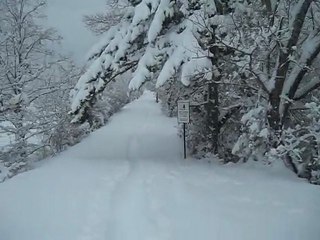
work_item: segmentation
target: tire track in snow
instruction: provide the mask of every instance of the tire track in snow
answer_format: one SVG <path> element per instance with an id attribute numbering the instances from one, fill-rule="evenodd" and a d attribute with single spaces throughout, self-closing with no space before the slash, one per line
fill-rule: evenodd
<path id="1" fill-rule="evenodd" d="M 90 205 L 86 223 L 84 225 L 83 231 L 78 240 L 103 240 L 107 239 L 114 240 L 137 239 L 141 240 L 146 236 L 145 229 L 149 223 L 144 217 L 147 213 L 145 207 L 146 205 L 144 196 L 146 195 L 144 188 L 145 183 L 143 179 L 138 177 L 143 175 L 143 171 L 141 171 L 141 164 L 139 161 L 139 145 L 137 137 L 138 135 L 147 131 L 150 113 L 148 110 L 143 118 L 144 120 L 129 133 L 123 136 L 126 140 L 125 159 L 120 161 L 126 163 L 127 169 L 114 169 L 114 173 L 120 173 L 118 177 L 113 178 L 108 176 L 97 183 L 98 187 L 95 190 Z M 150 240 L 153 238 L 145 238 Z"/>
<path id="2" fill-rule="evenodd" d="M 148 204 L 147 193 L 148 177 L 144 170 L 143 166 L 137 156 L 139 148 L 138 138 L 136 137 L 130 138 L 127 152 L 130 166 L 130 171 L 126 178 L 116 186 L 111 203 L 112 213 L 111 211 L 108 227 L 108 239 L 113 240 L 149 240 L 156 239 L 156 229 L 151 218 L 148 208 Z"/>
<path id="3" fill-rule="evenodd" d="M 105 222 L 101 218 L 101 211 L 100 207 L 102 206 L 104 201 L 104 196 L 103 198 L 101 187 L 99 187 L 99 188 L 95 190 L 94 194 L 92 197 L 89 210 L 89 213 L 82 232 L 80 238 L 79 236 L 79 240 L 100 240 L 103 235 L 102 233 L 101 235 L 101 230 L 104 229 L 103 222 Z"/>
<path id="4" fill-rule="evenodd" d="M 127 176 L 116 186 L 110 205 L 112 210 L 109 217 L 107 239 L 110 240 L 165 240 L 163 233 L 165 224 L 161 224 L 156 217 L 160 216 L 153 204 L 152 188 L 158 187 L 154 185 L 153 179 L 156 172 L 154 168 L 154 163 L 148 154 L 143 151 L 151 149 L 145 149 L 145 145 L 149 146 L 150 141 L 158 136 L 153 136 L 155 125 L 149 122 L 150 112 L 146 111 L 140 128 L 135 129 L 127 141 L 126 153 L 130 168 Z"/>
<path id="5" fill-rule="evenodd" d="M 110 201 L 111 197 L 111 193 L 116 187 L 118 182 L 122 180 L 127 174 L 129 168 L 128 165 L 117 165 L 113 167 L 113 171 L 114 175 L 103 176 L 97 179 L 96 188 L 95 188 L 88 208 L 86 212 L 88 214 L 85 223 L 84 221 L 83 231 L 79 234 L 78 240 L 105 240 L 106 224 L 109 209 L 106 207 L 106 203 Z"/>

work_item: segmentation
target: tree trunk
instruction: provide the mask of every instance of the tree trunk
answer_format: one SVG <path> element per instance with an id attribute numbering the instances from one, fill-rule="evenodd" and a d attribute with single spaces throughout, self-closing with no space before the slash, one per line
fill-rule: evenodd
<path id="1" fill-rule="evenodd" d="M 272 12 L 272 5 L 270 0 L 262 0 L 262 4 L 265 5 L 267 12 L 270 13 Z"/>
<path id="2" fill-rule="evenodd" d="M 27 157 L 27 145 L 26 132 L 24 128 L 23 121 L 24 120 L 23 115 L 20 111 L 19 113 L 20 115 L 18 121 L 14 124 L 16 129 L 15 136 L 16 148 L 15 152 L 16 151 L 18 154 L 16 161 L 19 162 L 25 162 L 25 161 Z"/>
<path id="3" fill-rule="evenodd" d="M 219 137 L 220 132 L 219 121 L 219 92 L 218 83 L 215 81 L 208 83 L 208 93 L 206 109 L 207 111 L 207 121 L 209 141 L 210 142 L 214 153 L 216 154 L 218 153 Z"/>
<path id="4" fill-rule="evenodd" d="M 271 128 L 275 130 L 276 131 L 280 130 L 282 128 L 280 112 L 279 113 L 280 101 L 280 97 L 279 95 L 272 92 L 269 96 L 270 108 L 268 112 L 268 122 Z"/>

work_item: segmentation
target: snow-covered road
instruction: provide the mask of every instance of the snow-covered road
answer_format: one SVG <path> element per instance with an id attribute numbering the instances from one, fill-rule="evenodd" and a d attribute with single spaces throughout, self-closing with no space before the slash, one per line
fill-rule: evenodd
<path id="1" fill-rule="evenodd" d="M 107 125 L 59 156 L 45 161 L 39 167 L 0 184 L 0 240 L 7 240 L 233 240 L 314 240 L 320 237 L 320 189 L 297 178 L 292 174 L 277 167 L 260 167 L 256 165 L 221 165 L 195 160 L 181 161 L 181 140 L 177 137 L 176 120 L 167 118 L 161 114 L 160 106 L 156 104 L 152 93 L 146 92 L 140 99 L 128 105 L 119 113 L 115 115 Z"/>

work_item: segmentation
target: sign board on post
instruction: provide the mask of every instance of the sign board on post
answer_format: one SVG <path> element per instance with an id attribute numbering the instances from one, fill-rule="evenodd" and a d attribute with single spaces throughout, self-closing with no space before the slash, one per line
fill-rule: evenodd
<path id="1" fill-rule="evenodd" d="M 189 123 L 190 119 L 190 102 L 187 100 L 179 100 L 178 103 L 178 122 L 181 123 Z"/>
<path id="2" fill-rule="evenodd" d="M 178 103 L 178 121 L 179 123 L 183 123 L 183 131 L 184 149 L 184 159 L 186 159 L 186 123 L 189 123 L 190 119 L 190 101 L 186 100 L 179 100 Z"/>

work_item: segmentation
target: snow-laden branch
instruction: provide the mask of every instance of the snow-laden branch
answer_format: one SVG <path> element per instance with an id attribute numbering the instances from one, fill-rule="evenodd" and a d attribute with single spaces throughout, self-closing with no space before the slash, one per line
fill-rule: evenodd
<path id="1" fill-rule="evenodd" d="M 318 85 L 317 83 L 318 79 L 312 81 L 308 84 L 300 88 L 301 83 L 303 79 L 309 68 L 313 62 L 320 52 L 320 34 L 319 30 L 315 30 L 309 34 L 308 38 L 306 39 L 301 47 L 302 54 L 291 71 L 289 75 L 286 79 L 284 83 L 281 95 L 286 96 L 290 99 L 294 99 L 297 91 L 299 89 L 299 93 L 298 96 L 304 96 L 311 90 Z M 280 106 L 280 110 L 279 110 L 282 115 L 285 110 L 286 98 L 282 98 Z"/>
<path id="2" fill-rule="evenodd" d="M 161 85 L 180 71 L 184 73 L 181 79 L 185 85 L 188 85 L 190 71 L 187 70 L 192 66 L 194 70 L 202 70 L 209 67 L 209 61 L 202 59 L 209 54 L 202 51 L 197 39 L 197 35 L 199 35 L 199 28 L 186 19 L 186 16 L 191 19 L 195 14 L 187 14 L 189 6 L 187 1 L 182 1 L 178 4 L 172 0 L 142 0 L 129 9 L 127 16 L 118 25 L 113 27 L 106 33 L 104 38 L 91 52 L 89 58 L 91 62 L 87 70 L 81 77 L 75 87 L 73 94 L 72 108 L 71 113 L 81 115 L 85 114 L 88 103 L 93 99 L 97 93 L 102 91 L 112 76 L 116 75 L 126 69 L 126 65 L 138 61 L 138 65 L 133 74 L 130 84 L 130 89 L 137 89 L 147 80 L 157 75 L 157 87 Z M 83 119 L 79 115 L 76 119 Z"/>
<path id="3" fill-rule="evenodd" d="M 320 88 L 320 78 L 319 76 L 316 78 L 314 78 L 309 82 L 305 84 L 296 91 L 294 98 L 294 100 L 299 100 L 303 98 L 309 94 L 309 93 L 318 88 Z"/>

